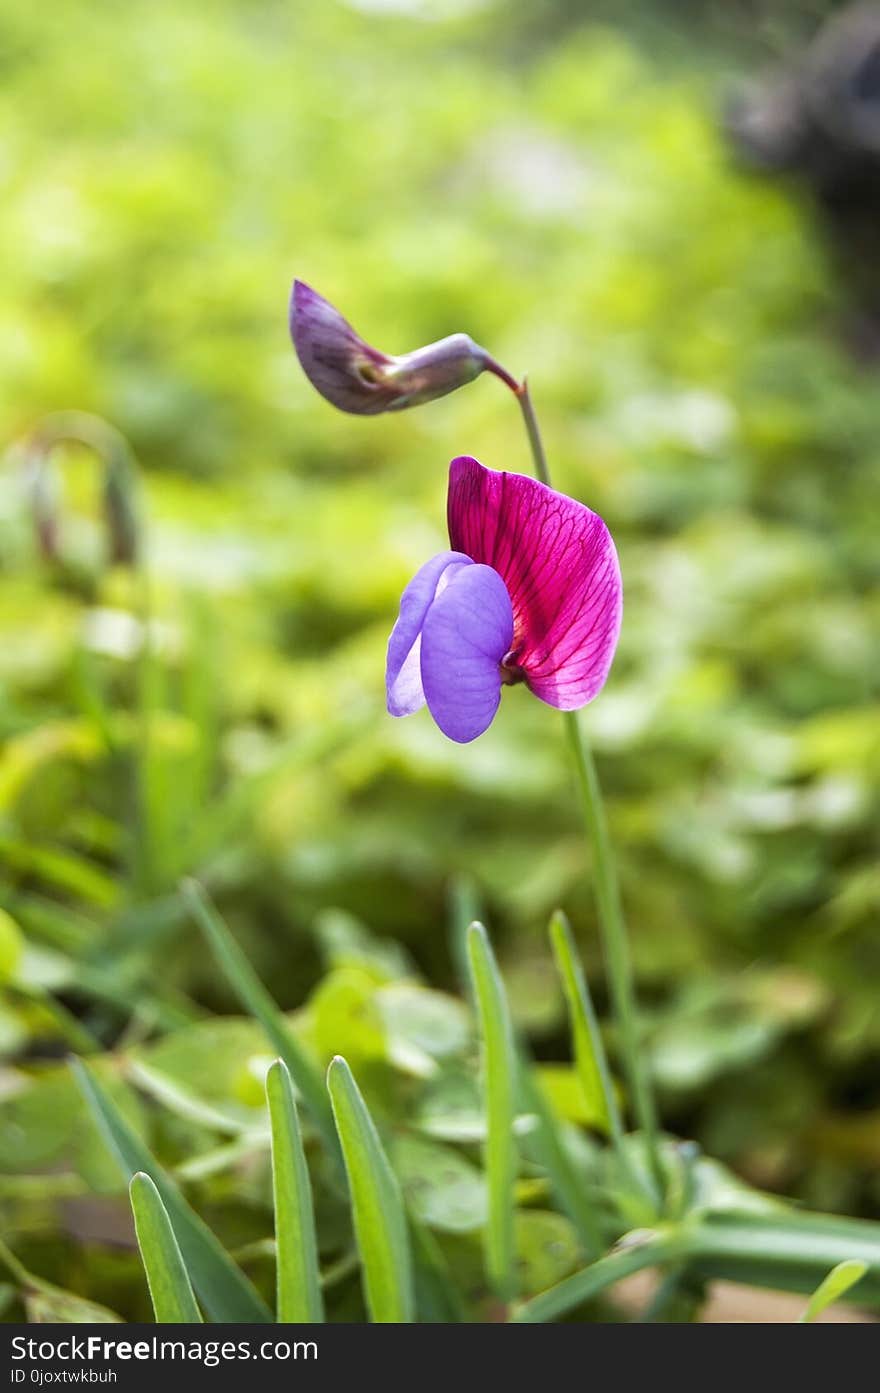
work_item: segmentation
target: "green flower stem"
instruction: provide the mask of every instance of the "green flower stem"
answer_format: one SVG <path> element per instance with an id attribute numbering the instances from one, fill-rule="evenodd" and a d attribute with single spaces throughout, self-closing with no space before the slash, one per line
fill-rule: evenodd
<path id="1" fill-rule="evenodd" d="M 591 751 L 576 713 L 564 712 L 564 718 L 581 800 L 585 826 L 593 857 L 593 879 L 613 1008 L 617 1022 L 623 1059 L 635 1117 L 642 1135 L 647 1163 L 659 1197 L 663 1195 L 665 1183 L 659 1154 L 657 1120 L 653 1096 L 640 1053 L 637 1016 L 631 959 L 616 870 L 598 777 Z M 524 379 L 516 393 L 525 423 L 536 474 L 540 481 L 551 487 L 549 468 L 527 383 Z"/>
<path id="2" fill-rule="evenodd" d="M 612 1002 L 619 1030 L 621 1050 L 634 1111 L 643 1138 L 648 1166 L 659 1195 L 663 1194 L 665 1183 L 659 1156 L 656 1113 L 653 1096 L 641 1056 L 632 967 L 615 863 L 596 768 L 576 712 L 564 712 L 564 721 L 580 794 L 584 821 L 593 856 L 593 878 Z"/>
<path id="3" fill-rule="evenodd" d="M 515 392 L 524 420 L 536 474 L 539 480 L 547 486 L 552 487 L 547 460 L 536 416 L 529 392 L 527 380 L 524 378 Z"/>

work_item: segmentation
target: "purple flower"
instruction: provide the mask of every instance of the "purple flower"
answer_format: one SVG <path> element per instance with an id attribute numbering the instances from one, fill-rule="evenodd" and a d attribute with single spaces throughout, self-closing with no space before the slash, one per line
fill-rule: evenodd
<path id="1" fill-rule="evenodd" d="M 289 318 L 291 336 L 302 368 L 315 389 L 332 404 L 347 412 L 366 415 L 398 410 L 442 397 L 476 378 L 484 369 L 493 372 L 515 389 L 517 382 L 466 334 L 456 334 L 401 356 L 388 356 L 365 342 L 330 303 L 298 279 L 292 289 Z"/>
<path id="2" fill-rule="evenodd" d="M 452 548 L 425 564 L 403 592 L 398 620 L 389 640 L 386 676 L 388 711 L 395 716 L 411 715 L 426 703 L 439 728 L 450 738 L 464 744 L 486 731 L 499 707 L 502 686 L 523 682 L 543 701 L 561 710 L 576 710 L 591 701 L 603 687 L 615 652 L 621 623 L 622 587 L 615 546 L 604 521 L 587 507 L 526 476 L 490 471 L 468 456 L 451 463 L 448 494 L 448 526 Z"/>

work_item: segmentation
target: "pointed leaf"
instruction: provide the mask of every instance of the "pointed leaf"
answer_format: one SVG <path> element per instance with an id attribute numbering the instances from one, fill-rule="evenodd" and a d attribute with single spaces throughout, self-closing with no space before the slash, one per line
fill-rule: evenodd
<path id="1" fill-rule="evenodd" d="M 511 1019 L 502 980 L 483 925 L 474 922 L 468 930 L 468 955 L 483 1044 L 483 1069 L 487 1130 L 485 1161 L 489 1195 L 489 1214 L 485 1232 L 486 1276 L 501 1299 L 510 1299 L 515 1293 L 514 1186 L 517 1170 L 517 1153 L 514 1135 L 514 1123 L 517 1088 L 517 1065 Z"/>
<path id="2" fill-rule="evenodd" d="M 95 1075 L 82 1061 L 73 1059 L 72 1066 L 75 1077 L 113 1154 L 128 1182 L 139 1171 L 145 1171 L 153 1180 L 173 1223 L 183 1257 L 206 1312 L 212 1320 L 220 1322 L 265 1322 L 271 1319 L 269 1311 L 250 1282 L 230 1258 L 209 1228 L 191 1208 L 174 1182 L 165 1172 L 130 1126 Z"/>
<path id="3" fill-rule="evenodd" d="M 535 1072 L 526 1060 L 520 1061 L 519 1079 L 523 1105 L 536 1117 L 537 1123 L 533 1144 L 540 1163 L 545 1169 L 559 1203 L 577 1228 L 582 1244 L 589 1256 L 597 1256 L 602 1248 L 602 1238 L 594 1206 L 589 1194 L 585 1176 L 578 1170 L 568 1150 L 559 1120 L 544 1093 Z"/>
<path id="4" fill-rule="evenodd" d="M 154 1183 L 146 1173 L 138 1172 L 132 1177 L 129 1190 L 138 1243 L 157 1323 L 201 1323 L 202 1319 L 182 1256 L 166 1209 Z"/>
<path id="5" fill-rule="evenodd" d="M 400 1188 L 383 1149 L 375 1126 L 346 1061 L 336 1056 L 328 1069 L 328 1086 L 348 1177 L 357 1242 L 361 1257 L 364 1289 L 371 1320 L 375 1322 L 408 1322 L 413 1319 L 414 1307 L 412 1267 L 409 1234 Z"/>
<path id="6" fill-rule="evenodd" d="M 311 1187 L 289 1071 L 282 1060 L 277 1060 L 270 1066 L 266 1079 L 266 1092 L 270 1115 L 276 1247 L 277 1286 L 277 1321 L 285 1323 L 320 1323 L 324 1318 Z"/>

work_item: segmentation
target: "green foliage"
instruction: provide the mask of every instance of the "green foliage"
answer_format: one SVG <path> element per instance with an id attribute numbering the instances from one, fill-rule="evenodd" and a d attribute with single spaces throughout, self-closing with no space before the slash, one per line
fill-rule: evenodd
<path id="1" fill-rule="evenodd" d="M 517 1063 L 508 1006 L 498 968 L 483 926 L 474 922 L 468 932 L 468 950 L 473 989 L 479 1017 L 483 1052 L 483 1084 L 486 1119 L 486 1165 L 488 1192 L 488 1214 L 485 1233 L 487 1275 L 498 1295 L 507 1300 L 515 1294 L 514 1245 L 514 1187 L 517 1170 L 517 1154 L 514 1133 Z"/>
<path id="2" fill-rule="evenodd" d="M 587 1256 L 594 1257 L 601 1251 L 603 1234 L 596 1209 L 595 1197 L 585 1185 L 581 1158 L 573 1154 L 564 1114 L 548 1096 L 546 1085 L 546 1070 L 543 1077 L 522 1056 L 518 1062 L 518 1081 L 522 1108 L 534 1121 L 534 1129 L 530 1139 L 533 1157 L 546 1173 L 548 1181 L 562 1210 L 568 1215 L 579 1236 L 582 1249 Z"/>
<path id="3" fill-rule="evenodd" d="M 215 1320 L 226 1321 L 246 1320 L 260 1322 L 268 1319 L 268 1312 L 249 1282 L 225 1252 L 207 1226 L 191 1209 L 172 1180 L 168 1177 L 130 1126 L 94 1073 L 80 1061 L 74 1061 L 73 1067 L 85 1100 L 93 1112 L 120 1167 L 129 1182 L 143 1171 L 151 1179 L 165 1208 L 171 1215 L 187 1266 L 206 1309 Z M 151 1280 L 151 1294 L 156 1294 Z"/>
<path id="4" fill-rule="evenodd" d="M 221 970 L 225 973 L 245 1008 L 260 1022 L 273 1047 L 278 1050 L 320 1128 L 328 1139 L 332 1139 L 329 1106 L 316 1069 L 286 1025 L 280 1012 L 202 890 L 194 881 L 183 887 L 186 898 L 199 922 Z"/>
<path id="5" fill-rule="evenodd" d="M 157 1323 L 200 1323 L 201 1317 L 167 1211 L 156 1186 L 148 1175 L 139 1171 L 131 1179 L 129 1190 L 139 1249 L 148 1281 L 151 1299 Z"/>
<path id="6" fill-rule="evenodd" d="M 370 1108 L 345 1061 L 335 1057 L 328 1072 L 328 1088 L 348 1179 L 349 1203 L 340 1195 L 334 1150 L 308 1163 L 290 1079 L 282 1060 L 270 1064 L 265 1078 L 269 1126 L 247 1114 L 252 1092 L 237 1085 L 242 1101 L 222 1107 L 173 1076 L 203 1054 L 211 1065 L 203 1087 L 230 1088 L 230 1067 L 248 1041 L 236 1020 L 193 1028 L 185 1049 L 172 1053 L 164 1043 L 126 1061 L 123 1072 L 186 1128 L 186 1139 L 212 1131 L 233 1139 L 176 1166 L 177 1176 L 186 1184 L 209 1182 L 271 1151 L 271 1185 L 265 1203 L 274 1209 L 277 1320 L 321 1320 L 327 1291 L 338 1319 L 349 1311 L 335 1294 L 354 1264 L 361 1268 L 367 1315 L 377 1321 L 465 1319 L 461 1291 L 468 1291 L 480 1311 L 499 1311 L 492 1294 L 509 1301 L 515 1282 L 524 1299 L 503 1308 L 513 1320 L 552 1320 L 576 1310 L 640 1267 L 686 1263 L 696 1277 L 721 1275 L 803 1291 L 841 1250 L 857 1265 L 866 1301 L 880 1301 L 880 1239 L 875 1225 L 786 1211 L 687 1149 L 667 1155 L 664 1171 L 672 1177 L 665 1222 L 645 1210 L 644 1180 L 623 1139 L 603 1158 L 612 1168 L 603 1182 L 594 1157 L 572 1146 L 555 1112 L 514 1048 L 507 997 L 484 929 L 474 924 L 467 935 L 475 999 L 483 1042 L 483 1103 L 476 1093 L 466 1129 L 461 1086 L 451 1089 L 457 1110 L 412 1108 L 411 1088 L 414 1076 L 431 1097 L 443 1075 L 435 1063 L 430 1083 L 412 1072 L 403 1098 L 428 1126 L 425 1137 L 399 1135 L 387 1154 Z M 137 1235 L 157 1320 L 200 1319 L 190 1279 L 212 1319 L 270 1319 L 258 1295 L 132 1127 L 122 1107 L 93 1070 L 76 1061 L 76 1079 L 130 1187 Z M 30 1276 L 17 1257 L 0 1248 L 27 1310 L 58 1310 L 64 1319 L 89 1319 L 95 1304 Z M 456 1150 L 429 1135 L 443 1129 L 459 1139 L 486 1142 L 486 1176 Z M 426 1042 L 438 1019 L 438 1003 L 430 999 L 424 1021 L 409 1007 L 410 1034 Z M 380 1073 L 374 1083 L 375 1106 L 384 1113 L 395 1097 Z M 412 1056 L 398 1046 L 384 1067 L 412 1070 Z M 575 1220 L 535 1205 L 550 1191 Z M 475 1240 L 484 1250 L 488 1286 L 480 1294 Z M 621 1238 L 619 1251 L 600 1257 L 603 1233 Z M 624 1234 L 638 1213 L 649 1214 L 651 1227 Z M 529 1165 L 516 1180 L 517 1132 Z M 368 1079 L 377 1064 L 372 1044 L 362 1064 Z M 322 1270 L 318 1246 L 337 1255 Z M 258 1241 L 248 1248 L 252 1259 L 266 1247 Z M 580 973 L 576 959 L 568 957 L 565 970 Z M 515 1113 L 518 1094 L 531 1112 Z M 357 1255 L 348 1247 L 353 1227 Z"/>
<path id="7" fill-rule="evenodd" d="M 0 1262 L 16 1284 L 27 1321 L 35 1323 L 116 1323 L 120 1318 L 105 1307 L 45 1281 L 26 1269 L 10 1250 L 0 1240 Z"/>
<path id="8" fill-rule="evenodd" d="M 574 1054 L 580 1084 L 590 1118 L 607 1131 L 615 1130 L 619 1137 L 622 1131 L 614 1090 L 588 986 L 574 948 L 568 923 L 561 913 L 551 919 L 550 936 L 555 958 L 563 985 L 571 1026 Z"/>
<path id="9" fill-rule="evenodd" d="M 394 352 L 464 329 L 531 381 L 558 483 L 606 516 L 619 546 L 627 598 L 622 644 L 606 691 L 584 720 L 603 775 L 643 1002 L 643 1037 L 667 1127 L 721 1160 L 680 1179 L 729 1206 L 755 1205 L 755 1186 L 854 1217 L 877 1214 L 880 1134 L 876 831 L 880 782 L 877 549 L 879 401 L 872 375 L 840 346 L 834 284 L 809 216 L 783 189 L 735 170 L 715 116 L 733 61 L 765 62 L 761 39 L 741 36 L 735 59 L 708 19 L 678 25 L 661 6 L 474 6 L 447 20 L 343 4 L 287 6 L 220 0 L 208 11 L 152 0 L 115 9 L 69 0 L 41 7 L 0 0 L 0 243 L 5 271 L 0 296 L 0 934 L 0 1218 L 22 1268 L 6 1316 L 147 1319 L 147 1289 L 126 1226 L 122 1183 L 143 1168 L 156 1183 L 206 1318 L 269 1309 L 276 1278 L 267 1071 L 278 1053 L 290 1069 L 309 1174 L 327 1319 L 363 1319 L 357 1253 L 322 1071 L 337 1052 L 348 1058 L 408 1206 L 417 1314 L 496 1315 L 482 1260 L 490 1208 L 500 1267 L 515 1266 L 522 1311 L 593 1318 L 598 1294 L 642 1249 L 592 1260 L 632 1225 L 650 1223 L 635 1147 L 605 1146 L 602 1133 L 615 1104 L 588 1006 L 606 1015 L 589 879 L 565 755 L 550 715 L 522 689 L 507 691 L 492 732 L 467 750 L 447 744 L 423 717 L 394 723 L 383 712 L 383 652 L 403 584 L 442 545 L 446 460 L 465 449 L 496 468 L 528 468 L 515 410 L 489 378 L 417 413 L 359 423 L 332 412 L 306 386 L 286 341 L 285 298 L 294 273 L 314 282 L 374 341 Z M 465 932 L 474 916 L 489 922 L 524 1060 L 497 1073 L 489 1126 L 479 1077 L 484 1013 L 469 1012 Z M 875 1258 L 820 1224 L 774 1266 L 775 1280 L 808 1294 L 837 1261 L 870 1262 L 852 1299 L 873 1302 Z M 51 446 L 44 480 L 58 507 L 60 554 L 42 555 L 32 533 L 34 434 L 69 409 L 93 414 L 93 438 Z M 763 1230 L 714 1229 L 704 1271 L 767 1281 Z M 116 1164 L 58 1055 L 71 1049 L 96 1063 L 89 1099 L 125 1164 Z M 583 960 L 583 981 L 566 936 L 558 977 L 541 928 L 561 903 Z M 102 472 L 107 426 L 122 433 L 139 470 Z M 71 1204 L 94 1191 L 117 1217 L 85 1234 Z M 137 541 L 109 565 L 107 510 Z M 499 1146 L 500 1096 L 515 1125 L 487 1176 L 482 1150 Z M 614 1078 L 621 1074 L 617 1040 L 604 1031 Z M 185 878 L 204 886 L 211 903 L 179 890 Z M 452 944 L 441 931 L 455 887 Z"/>
<path id="10" fill-rule="evenodd" d="M 414 1314 L 411 1249 L 401 1191 L 384 1152 L 374 1124 L 346 1061 L 338 1056 L 331 1062 L 328 1074 L 328 1087 L 344 1156 L 362 1272 L 365 1297 L 371 1320 L 382 1323 L 411 1322 Z"/>
<path id="11" fill-rule="evenodd" d="M 289 1323 L 323 1321 L 323 1314 L 311 1188 L 290 1076 L 283 1061 L 277 1059 L 269 1068 L 266 1079 L 266 1088 L 272 1135 L 273 1191 L 277 1280 L 277 1321 Z"/>
<path id="12" fill-rule="evenodd" d="M 800 1323 L 812 1323 L 831 1305 L 840 1299 L 855 1285 L 860 1281 L 867 1271 L 867 1264 L 857 1260 L 850 1259 L 837 1264 L 827 1275 L 813 1294 L 804 1312 L 800 1318 Z"/>

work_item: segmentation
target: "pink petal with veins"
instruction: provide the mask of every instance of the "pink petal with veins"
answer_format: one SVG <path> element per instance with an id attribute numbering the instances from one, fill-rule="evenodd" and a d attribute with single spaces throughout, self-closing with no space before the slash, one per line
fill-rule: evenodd
<path id="1" fill-rule="evenodd" d="M 522 677 L 536 697 L 561 710 L 579 709 L 593 699 L 605 683 L 616 648 L 622 617 L 622 585 L 615 546 L 604 520 L 584 505 L 527 476 L 488 470 L 471 457 L 459 457 L 449 466 L 448 521 L 451 548 L 495 569 L 504 581 L 512 603 L 514 622 L 513 642 L 504 664 L 514 675 Z"/>

